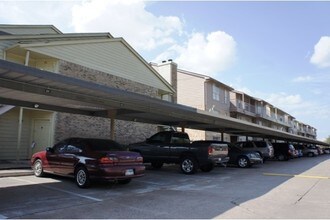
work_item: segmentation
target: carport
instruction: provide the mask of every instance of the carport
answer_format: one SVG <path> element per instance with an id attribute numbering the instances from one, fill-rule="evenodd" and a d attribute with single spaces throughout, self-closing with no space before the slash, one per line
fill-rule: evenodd
<path id="1" fill-rule="evenodd" d="M 288 141 L 311 143 L 322 145 L 328 145 L 323 142 L 254 124 L 233 118 L 208 112 L 158 99 L 153 98 L 142 95 L 81 80 L 54 73 L 41 70 L 2 60 L 0 60 L 0 103 L 2 104 L 70 113 L 111 118 L 112 122 L 116 119 L 154 124 L 173 126 L 178 127 L 220 132 L 235 135 L 276 139 Z M 113 137 L 114 131 L 114 123 L 111 123 L 111 137 Z"/>

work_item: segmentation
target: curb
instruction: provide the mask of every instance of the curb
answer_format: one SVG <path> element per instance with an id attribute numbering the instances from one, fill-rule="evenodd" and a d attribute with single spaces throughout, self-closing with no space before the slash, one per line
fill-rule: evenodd
<path id="1" fill-rule="evenodd" d="M 9 169 L 7 170 L 0 170 L 0 178 L 4 177 L 8 177 L 23 176 L 33 175 L 33 170 L 31 169 Z"/>

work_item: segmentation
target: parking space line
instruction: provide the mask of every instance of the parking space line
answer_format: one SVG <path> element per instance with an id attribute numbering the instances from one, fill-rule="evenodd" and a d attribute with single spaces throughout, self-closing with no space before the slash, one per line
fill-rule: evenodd
<path id="1" fill-rule="evenodd" d="M 88 199 L 99 202 L 101 202 L 104 200 L 100 199 L 94 197 L 83 195 L 78 193 L 74 193 L 70 191 L 60 189 L 55 187 L 47 186 L 43 186 L 43 187 L 54 190 L 70 194 L 76 196 Z"/>
<path id="2" fill-rule="evenodd" d="M 77 193 L 76 193 L 69 191 L 60 189 L 55 187 L 47 186 L 42 184 L 41 187 L 42 187 L 53 190 L 63 192 L 71 195 L 80 197 L 88 199 L 99 202 L 101 202 L 104 200 L 100 199 L 93 197 L 84 195 Z M 19 181 L 26 182 L 32 184 L 39 184 L 37 183 L 32 181 L 21 179 L 22 178 L 11 177 L 11 178 Z"/>
<path id="3" fill-rule="evenodd" d="M 6 219 L 9 218 L 5 216 L 0 214 L 0 219 Z"/>
<path id="4" fill-rule="evenodd" d="M 277 176 L 292 177 L 306 178 L 319 179 L 330 179 L 330 177 L 322 176 L 317 176 L 305 175 L 301 175 L 287 174 L 271 173 L 263 173 L 263 175 L 270 176 Z"/>

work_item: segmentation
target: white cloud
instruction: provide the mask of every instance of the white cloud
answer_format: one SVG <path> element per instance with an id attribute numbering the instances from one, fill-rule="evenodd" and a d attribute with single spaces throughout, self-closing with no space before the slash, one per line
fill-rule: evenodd
<path id="1" fill-rule="evenodd" d="M 330 67 L 330 37 L 328 36 L 322 36 L 319 41 L 314 47 L 314 52 L 310 60 L 311 63 L 321 68 Z"/>
<path id="2" fill-rule="evenodd" d="M 269 95 L 266 101 L 267 101 L 275 106 L 281 107 L 285 107 L 287 109 L 294 108 L 302 104 L 302 99 L 300 95 L 299 94 L 293 95 L 289 95 L 283 92 L 281 93 L 273 93 Z"/>
<path id="3" fill-rule="evenodd" d="M 163 45 L 175 43 L 174 37 L 179 35 L 182 33 L 183 23 L 178 17 L 172 16 L 156 16 L 146 10 L 146 2 L 136 0 L 114 1 L 95 1 L 84 1 L 74 6 L 72 12 L 72 24 L 74 27 L 76 32 L 109 32 L 116 37 L 124 37 L 136 50 L 151 50 Z"/>
<path id="4" fill-rule="evenodd" d="M 163 53 L 158 56 L 155 61 L 158 62 L 161 60 L 165 60 L 169 58 L 173 59 L 179 64 L 179 68 L 214 76 L 230 67 L 235 61 L 236 57 L 236 43 L 233 37 L 226 33 L 221 31 L 216 31 L 208 34 L 200 33 L 194 33 L 186 42 L 183 46 L 175 45 L 170 48 Z"/>
<path id="5" fill-rule="evenodd" d="M 290 95 L 286 93 L 282 92 L 280 93 L 273 93 L 266 96 L 265 100 L 268 102 L 293 116 L 297 117 L 298 120 L 304 119 L 302 121 L 308 124 L 308 120 L 305 118 L 315 118 L 315 121 L 322 119 L 330 119 L 330 109 L 328 103 L 322 103 L 304 100 L 299 94 Z"/>
<path id="6" fill-rule="evenodd" d="M 189 35 L 184 28 L 184 20 L 174 16 L 157 16 L 146 10 L 146 6 L 153 3 L 139 0 L 114 0 L 110 1 L 100 0 L 90 0 L 88 1 L 78 0 L 76 1 L 10 1 L 0 2 L 0 23 L 16 24 L 52 24 L 64 32 L 109 32 L 115 37 L 123 37 L 134 49 L 143 54 L 145 59 L 149 59 L 155 62 L 159 62 L 165 59 L 173 59 L 181 68 L 214 76 L 230 67 L 234 63 L 236 55 L 236 43 L 232 36 L 222 31 L 217 31 L 209 33 L 194 33 Z"/>
<path id="7" fill-rule="evenodd" d="M 310 76 L 300 76 L 295 78 L 294 77 L 293 82 L 310 82 L 314 79 Z"/>
<path id="8" fill-rule="evenodd" d="M 70 31 L 71 9 L 76 2 L 74 1 L 67 1 L 63 2 L 57 1 L 0 1 L 0 23 L 5 24 L 45 24 L 54 25 L 62 31 Z"/>

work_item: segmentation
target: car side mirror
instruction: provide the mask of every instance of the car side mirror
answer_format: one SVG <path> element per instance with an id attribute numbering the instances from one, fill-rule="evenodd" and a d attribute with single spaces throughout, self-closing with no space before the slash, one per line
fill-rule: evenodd
<path id="1" fill-rule="evenodd" d="M 46 152 L 54 153 L 54 149 L 50 147 L 47 147 L 46 150 Z"/>

